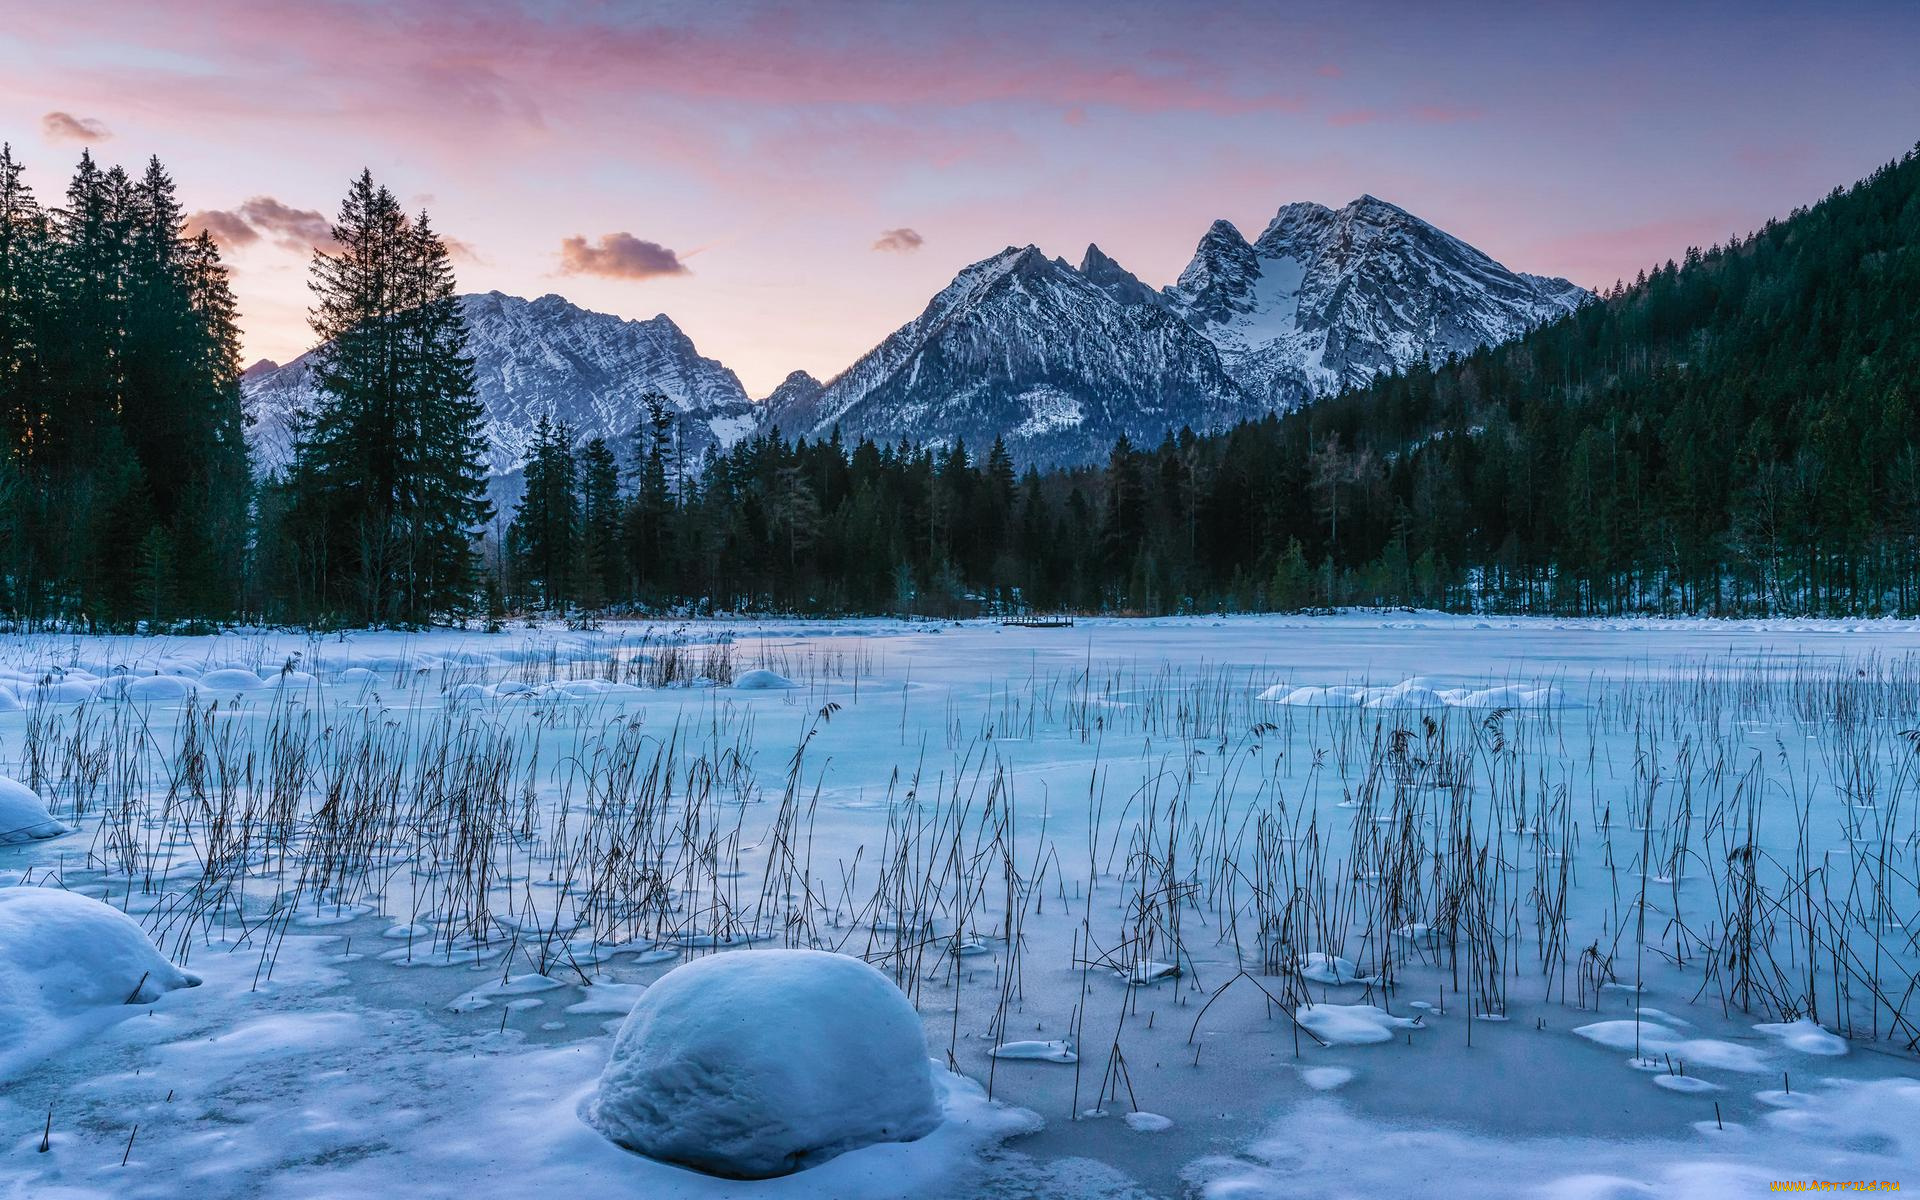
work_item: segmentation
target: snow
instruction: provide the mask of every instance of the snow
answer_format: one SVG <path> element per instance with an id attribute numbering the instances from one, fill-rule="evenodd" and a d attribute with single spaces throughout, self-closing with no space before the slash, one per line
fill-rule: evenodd
<path id="1" fill-rule="evenodd" d="M 782 690 L 794 688 L 798 686 L 794 681 L 773 671 L 765 669 L 753 669 L 737 674 L 732 685 L 738 690 Z"/>
<path id="2" fill-rule="evenodd" d="M 146 931 L 142 947 L 206 981 L 128 1006 L 139 971 L 103 1003 L 0 1016 L 0 1194 L 84 1198 L 398 1195 L 500 1200 L 550 1193 L 714 1200 L 744 1185 L 623 1149 L 585 1121 L 630 1011 L 693 966 L 810 948 L 869 963 L 906 996 L 939 1123 L 916 1141 L 877 1142 L 745 1188 L 779 1197 L 1445 1195 L 1463 1178 L 1493 1196 L 1751 1195 L 1775 1177 L 1896 1178 L 1919 1157 L 1906 993 L 1920 909 L 1878 866 L 1913 877 L 1902 698 L 1920 664 L 1920 622 L 1531 620 L 1400 612 L 1085 621 L 1053 632 L 970 622 L 752 620 L 609 622 L 605 627 L 134 638 L 47 634 L 0 639 L 0 709 L 0 766 L 74 835 L 0 846 L 0 893 L 55 890 Z M 1772 911 L 1782 972 L 1741 1000 L 1725 956 L 1728 836 L 1751 799 L 1767 886 L 1792 873 L 1804 827 L 1817 905 L 1854 893 L 1879 908 L 1851 933 L 1852 974 L 1835 979 L 1826 942 L 1812 965 L 1791 941 L 1806 890 Z M 1484 840 L 1492 919 L 1523 913 L 1502 953 L 1503 996 L 1483 995 L 1434 857 L 1457 810 Z M 627 666 L 665 641 L 733 658 L 733 686 L 658 688 Z M 285 853 L 266 836 L 279 816 L 270 730 L 311 729 Z M 1566 967 L 1544 972 L 1531 898 L 1566 869 Z M 391 813 L 329 856 L 318 836 L 339 813 L 379 801 L 393 787 Z M 755 1029 L 777 1064 L 807 1049 L 784 1006 Z M 1382 845 L 1418 858 L 1417 888 L 1383 888 Z M 173 699 L 123 703 L 118 691 L 158 676 L 187 681 Z M 390 759 L 364 779 L 344 767 L 362 729 Z M 1817 1021 L 1770 1001 L 1817 972 Z M 1862 702 L 1860 723 L 1834 722 L 1808 680 Z M 1422 774 L 1398 776 L 1373 751 L 1399 738 Z M 203 774 L 180 751 L 189 713 L 205 734 Z M 796 690 L 739 688 L 746 667 L 776 673 Z M 1465 765 L 1452 790 L 1425 786 L 1433 763 Z M 1329 899 L 1289 925 L 1292 888 Z M 230 670 L 252 671 L 268 688 L 215 688 Z M 615 850 L 635 868 L 596 889 Z M 461 774 L 468 751 L 497 755 L 477 777 Z"/>
<path id="3" fill-rule="evenodd" d="M 1374 1005 L 1317 1003 L 1301 1006 L 1294 1014 L 1300 1025 L 1330 1045 L 1341 1046 L 1364 1045 L 1391 1041 L 1399 1032 L 1425 1029 L 1422 1019 L 1395 1016 Z"/>
<path id="4" fill-rule="evenodd" d="M 1920 1159 L 1920 1080 L 1885 1079 L 1857 1085 L 1834 1084 L 1803 1095 L 1804 1104 L 1762 1114 L 1751 1131 L 1731 1121 L 1719 1131 L 1706 1100 L 1690 1101 L 1708 1110 L 1689 1137 L 1663 1141 L 1606 1138 L 1582 1124 L 1557 1137 L 1500 1136 L 1463 1130 L 1450 1121 L 1419 1127 L 1405 1120 L 1374 1120 L 1332 1099 L 1312 1099 L 1278 1120 L 1241 1155 L 1209 1155 L 1186 1166 L 1181 1176 L 1202 1200 L 1287 1200 L 1302 1196 L 1381 1196 L 1470 1194 L 1501 1200 L 1624 1200 L 1672 1196 L 1735 1197 L 1767 1194 L 1774 1180 L 1901 1180 Z"/>
<path id="5" fill-rule="evenodd" d="M 1578 707 L 1578 702 L 1567 699 L 1558 687 L 1506 685 L 1477 689 L 1463 687 L 1435 688 L 1420 678 L 1410 678 L 1391 685 L 1370 686 L 1341 684 L 1290 686 L 1278 683 L 1259 693 L 1257 699 L 1286 706 L 1381 709 L 1433 709 L 1453 707 L 1476 709 L 1540 709 Z"/>
<path id="6" fill-rule="evenodd" d="M 200 677 L 198 683 L 202 688 L 217 692 L 242 692 L 258 690 L 268 685 L 257 672 L 241 668 L 224 668 L 210 671 Z"/>
<path id="7" fill-rule="evenodd" d="M 1000 1043 L 991 1050 L 991 1057 L 999 1059 L 1048 1062 L 1066 1064 L 1078 1063 L 1079 1057 L 1072 1039 L 1023 1040 Z"/>
<path id="8" fill-rule="evenodd" d="M 1639 1020 L 1610 1020 L 1583 1025 L 1573 1030 L 1577 1035 L 1614 1050 L 1637 1052 L 1640 1058 L 1632 1064 L 1648 1068 L 1671 1061 L 1689 1069 L 1696 1066 L 1751 1073 L 1765 1072 L 1771 1069 L 1769 1061 L 1755 1048 L 1723 1039 L 1690 1037 L 1679 1030 L 1677 1021 L 1652 1014 L 1643 1009 Z"/>
<path id="9" fill-rule="evenodd" d="M 68 826 L 52 817 L 45 803 L 38 794 L 15 780 L 0 777 L 0 845 L 57 837 L 68 832 Z"/>
<path id="10" fill-rule="evenodd" d="M 136 920 L 97 900 L 53 887 L 0 886 L 0 1078 L 5 1078 L 13 1065 L 40 1052 L 57 1048 L 63 1038 L 62 1024 L 96 1009 L 150 1003 L 171 990 L 199 985 L 199 978 L 178 969 L 158 952 Z"/>
<path id="11" fill-rule="evenodd" d="M 1846 1040 L 1821 1027 L 1810 1018 L 1803 1017 L 1790 1023 L 1762 1023 L 1754 1026 L 1758 1032 L 1778 1039 L 1786 1048 L 1805 1054 L 1826 1057 L 1839 1057 L 1849 1052 Z"/>
<path id="12" fill-rule="evenodd" d="M 763 950 L 711 956 L 672 970 L 645 992 L 624 1021 L 586 1116 L 608 1138 L 639 1153 L 730 1178 L 759 1179 L 788 1174 L 873 1143 L 913 1141 L 931 1132 L 941 1120 L 919 1015 L 894 984 L 873 967 L 850 957 L 811 950 Z"/>
<path id="13" fill-rule="evenodd" d="M 1338 956 L 1330 956 L 1321 952 L 1309 952 L 1301 963 L 1300 974 L 1305 980 L 1330 985 L 1337 985 L 1369 982 L 1350 959 Z"/>
<path id="14" fill-rule="evenodd" d="M 153 675 L 128 680 L 119 693 L 128 699 L 139 701 L 162 701 L 183 699 L 192 694 L 199 686 L 195 680 L 177 675 Z"/>

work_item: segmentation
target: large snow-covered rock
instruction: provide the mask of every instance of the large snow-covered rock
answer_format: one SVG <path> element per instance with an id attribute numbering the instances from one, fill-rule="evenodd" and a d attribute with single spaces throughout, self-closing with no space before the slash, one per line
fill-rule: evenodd
<path id="1" fill-rule="evenodd" d="M 199 979 L 173 965 L 158 951 L 135 920 L 104 903 L 76 893 L 50 887 L 18 886 L 0 888 L 0 1047 L 30 1036 L 49 1019 L 69 1018 L 98 1007 L 151 1002 L 170 990 L 198 985 Z"/>
<path id="2" fill-rule="evenodd" d="M 586 1117 L 605 1137 L 648 1156 L 730 1178 L 765 1178 L 791 1173 L 861 1146 L 919 1139 L 941 1122 L 920 1018 L 905 997 L 881 972 L 852 957 L 811 950 L 761 950 L 718 954 L 677 968 L 646 990 L 623 1024 Z"/>
<path id="3" fill-rule="evenodd" d="M 67 825 L 52 817 L 46 804 L 34 791 L 11 779 L 0 778 L 0 846 L 53 837 L 69 832 Z"/>

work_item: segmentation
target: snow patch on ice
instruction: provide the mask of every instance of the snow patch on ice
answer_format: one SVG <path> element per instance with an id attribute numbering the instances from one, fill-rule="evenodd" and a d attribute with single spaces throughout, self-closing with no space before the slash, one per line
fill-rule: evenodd
<path id="1" fill-rule="evenodd" d="M 1426 1027 L 1420 1018 L 1397 1017 L 1376 1006 L 1363 1004 L 1347 1005 L 1321 1003 L 1301 1005 L 1295 1015 L 1300 1024 L 1330 1045 L 1356 1045 L 1380 1043 L 1391 1040 L 1397 1031 L 1421 1029 Z"/>
<path id="2" fill-rule="evenodd" d="M 1810 1018 L 1804 1018 L 1788 1023 L 1757 1024 L 1753 1027 L 1759 1032 L 1776 1039 L 1787 1048 L 1806 1054 L 1835 1057 L 1844 1055 L 1849 1051 L 1846 1040 L 1820 1026 Z"/>

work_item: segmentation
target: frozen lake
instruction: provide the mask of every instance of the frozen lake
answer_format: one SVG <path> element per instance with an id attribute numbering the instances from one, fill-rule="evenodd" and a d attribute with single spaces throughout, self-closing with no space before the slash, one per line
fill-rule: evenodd
<path id="1" fill-rule="evenodd" d="M 0 773 L 33 788 L 70 833 L 0 846 L 0 886 L 55 885 L 109 901 L 203 983 L 144 1003 L 58 1013 L 0 1034 L 0 1194 L 40 1196 L 846 1196 L 1749 1195 L 1777 1180 L 1902 1180 L 1920 1168 L 1920 839 L 1915 832 L 1920 624 L 1889 622 L 1541 621 L 1406 614 L 1085 622 L 1057 630 L 894 622 L 610 624 L 598 630 L 131 639 L 41 636 L 0 641 Z M 896 981 L 922 1017 L 946 1120 L 924 1139 L 855 1149 L 807 1171 L 750 1184 L 715 1179 L 622 1151 L 581 1120 L 621 1019 L 645 988 L 690 958 L 785 945 L 858 955 Z"/>

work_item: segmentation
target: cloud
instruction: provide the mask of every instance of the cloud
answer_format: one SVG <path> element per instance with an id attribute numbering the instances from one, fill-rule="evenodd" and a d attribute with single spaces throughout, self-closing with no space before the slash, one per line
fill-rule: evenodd
<path id="1" fill-rule="evenodd" d="M 873 250 L 900 253 L 908 253 L 919 249 L 924 243 L 924 237 L 912 228 L 902 227 L 884 231 L 872 246 Z"/>
<path id="2" fill-rule="evenodd" d="M 65 140 L 87 143 L 105 141 L 113 135 L 105 124 L 97 119 L 78 117 L 63 111 L 51 111 L 42 117 L 42 132 L 47 139 L 57 141 Z"/>
<path id="3" fill-rule="evenodd" d="M 215 244 L 225 252 L 259 241 L 259 233 L 237 213 L 223 210 L 205 210 L 189 213 L 185 220 L 185 234 L 195 236 L 202 232 L 208 233 Z"/>
<path id="4" fill-rule="evenodd" d="M 302 254 L 314 248 L 330 251 L 337 249 L 328 219 L 319 211 L 294 208 L 270 196 L 254 196 L 234 210 L 204 210 L 190 214 L 186 220 L 187 232 L 194 235 L 204 229 L 222 249 L 232 249 L 253 244 L 265 236 L 283 249 Z"/>
<path id="5" fill-rule="evenodd" d="M 479 264 L 483 264 L 487 261 L 481 256 L 471 243 L 440 233 L 440 239 L 447 249 L 449 256 L 453 259 Z"/>
<path id="6" fill-rule="evenodd" d="M 563 274 L 638 280 L 690 273 L 674 251 L 653 242 L 637 238 L 625 231 L 601 235 L 593 245 L 583 235 L 564 238 L 561 247 L 561 270 Z"/>
<path id="7" fill-rule="evenodd" d="M 286 249 L 303 252 L 311 248 L 330 250 L 338 248 L 332 237 L 330 221 L 319 211 L 295 209 L 269 196 L 256 196 L 245 202 L 238 211 L 251 225 Z"/>

